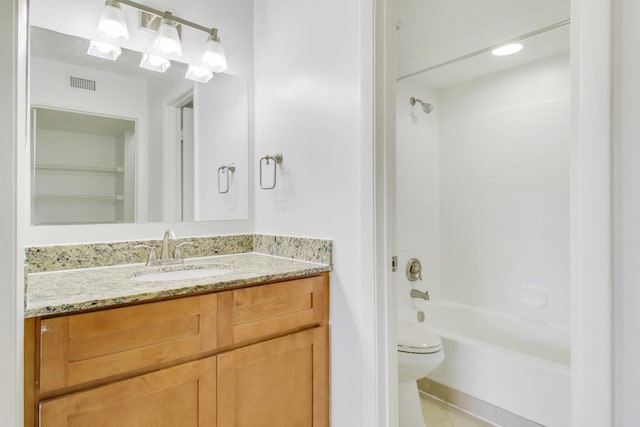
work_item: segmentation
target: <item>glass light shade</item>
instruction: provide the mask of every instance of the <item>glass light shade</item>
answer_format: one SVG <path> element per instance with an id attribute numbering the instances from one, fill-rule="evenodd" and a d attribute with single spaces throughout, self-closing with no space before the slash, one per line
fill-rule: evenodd
<path id="1" fill-rule="evenodd" d="M 206 49 L 202 57 L 202 64 L 210 69 L 214 72 L 218 73 L 227 70 L 227 63 L 225 54 L 224 49 L 222 45 L 219 40 L 210 36 L 207 44 Z"/>
<path id="2" fill-rule="evenodd" d="M 208 68 L 204 66 L 200 65 L 189 65 L 185 77 L 187 79 L 202 83 L 208 82 L 213 76 L 213 72 Z"/>
<path id="3" fill-rule="evenodd" d="M 118 2 L 111 0 L 107 0 L 103 9 L 98 26 L 97 32 L 99 37 L 104 37 L 115 40 L 124 41 L 129 39 L 129 34 L 121 7 Z"/>
<path id="4" fill-rule="evenodd" d="M 164 72 L 170 67 L 171 63 L 168 59 L 152 54 L 144 53 L 142 59 L 140 63 L 140 67 L 149 70 L 159 72 Z"/>
<path id="5" fill-rule="evenodd" d="M 492 50 L 492 54 L 495 56 L 505 56 L 517 53 L 518 52 L 523 49 L 523 45 L 518 43 L 511 43 Z"/>
<path id="6" fill-rule="evenodd" d="M 158 35 L 154 44 L 154 51 L 158 54 L 169 56 L 174 56 L 178 57 L 182 55 L 182 50 L 181 43 L 177 29 L 171 20 L 163 18 L 158 30 Z"/>
<path id="7" fill-rule="evenodd" d="M 88 54 L 97 57 L 110 60 L 115 61 L 121 53 L 121 48 L 117 46 L 107 43 L 91 40 L 87 53 Z"/>

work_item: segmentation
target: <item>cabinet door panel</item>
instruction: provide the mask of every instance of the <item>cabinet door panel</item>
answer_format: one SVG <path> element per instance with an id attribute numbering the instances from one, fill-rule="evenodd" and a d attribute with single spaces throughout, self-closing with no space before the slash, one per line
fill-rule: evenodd
<path id="1" fill-rule="evenodd" d="M 89 390 L 42 402 L 40 406 L 40 427 L 139 427 L 143 426 L 166 427 L 216 427 L 216 362 L 215 357 L 181 365 Z"/>
<path id="2" fill-rule="evenodd" d="M 45 392 L 130 372 L 215 349 L 217 342 L 217 295 L 211 294 L 127 307 L 41 320 L 41 366 L 40 391 Z"/>
<path id="3" fill-rule="evenodd" d="M 307 326 L 326 324 L 328 316 L 328 275 L 323 275 L 302 279 L 224 292 L 219 295 L 218 336 L 220 346 L 235 345 L 290 331 Z"/>
<path id="4" fill-rule="evenodd" d="M 328 338 L 327 327 L 318 327 L 235 350 L 218 356 L 218 427 L 293 427 L 308 426 L 323 427 L 328 426 L 329 403 L 328 398 Z"/>

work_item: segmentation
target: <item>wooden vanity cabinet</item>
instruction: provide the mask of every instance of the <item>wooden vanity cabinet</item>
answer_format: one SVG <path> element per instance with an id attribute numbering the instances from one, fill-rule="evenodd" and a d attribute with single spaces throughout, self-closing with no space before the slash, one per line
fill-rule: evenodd
<path id="1" fill-rule="evenodd" d="M 25 319 L 25 426 L 159 426 L 310 426 L 329 426 L 328 311 L 328 272 L 317 276 L 156 302 L 55 317 Z"/>

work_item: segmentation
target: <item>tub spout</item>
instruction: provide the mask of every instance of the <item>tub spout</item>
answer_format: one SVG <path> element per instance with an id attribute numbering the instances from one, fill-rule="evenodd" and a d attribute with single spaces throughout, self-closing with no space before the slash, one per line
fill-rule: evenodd
<path id="1" fill-rule="evenodd" d="M 426 300 L 430 300 L 430 297 L 428 291 L 425 291 L 423 292 L 416 289 L 411 289 L 410 296 L 413 298 L 418 298 Z"/>

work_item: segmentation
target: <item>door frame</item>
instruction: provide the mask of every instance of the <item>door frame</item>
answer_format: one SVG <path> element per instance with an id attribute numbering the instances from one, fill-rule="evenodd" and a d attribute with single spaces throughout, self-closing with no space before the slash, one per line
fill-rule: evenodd
<path id="1" fill-rule="evenodd" d="M 173 101 L 163 106 L 163 155 L 162 166 L 163 204 L 162 221 L 167 222 L 181 221 L 181 186 L 177 184 L 181 181 L 181 158 L 179 145 L 175 142 L 180 140 L 181 108 L 193 100 L 194 96 L 193 89 L 180 96 Z"/>
<path id="2" fill-rule="evenodd" d="M 612 425 L 612 263 L 611 240 L 611 111 L 612 105 L 611 82 L 611 34 L 612 0 L 571 0 L 571 43 L 572 119 L 570 213 L 571 365 L 571 411 L 572 427 L 595 427 Z M 395 251 L 393 204 L 395 145 L 394 50 L 395 0 L 376 0 L 374 5 L 375 109 L 374 113 L 375 133 L 375 236 L 377 335 L 377 373 L 378 425 L 393 426 L 397 424 L 397 364 L 394 327 L 396 314 L 393 277 L 390 271 L 390 257 Z"/>

